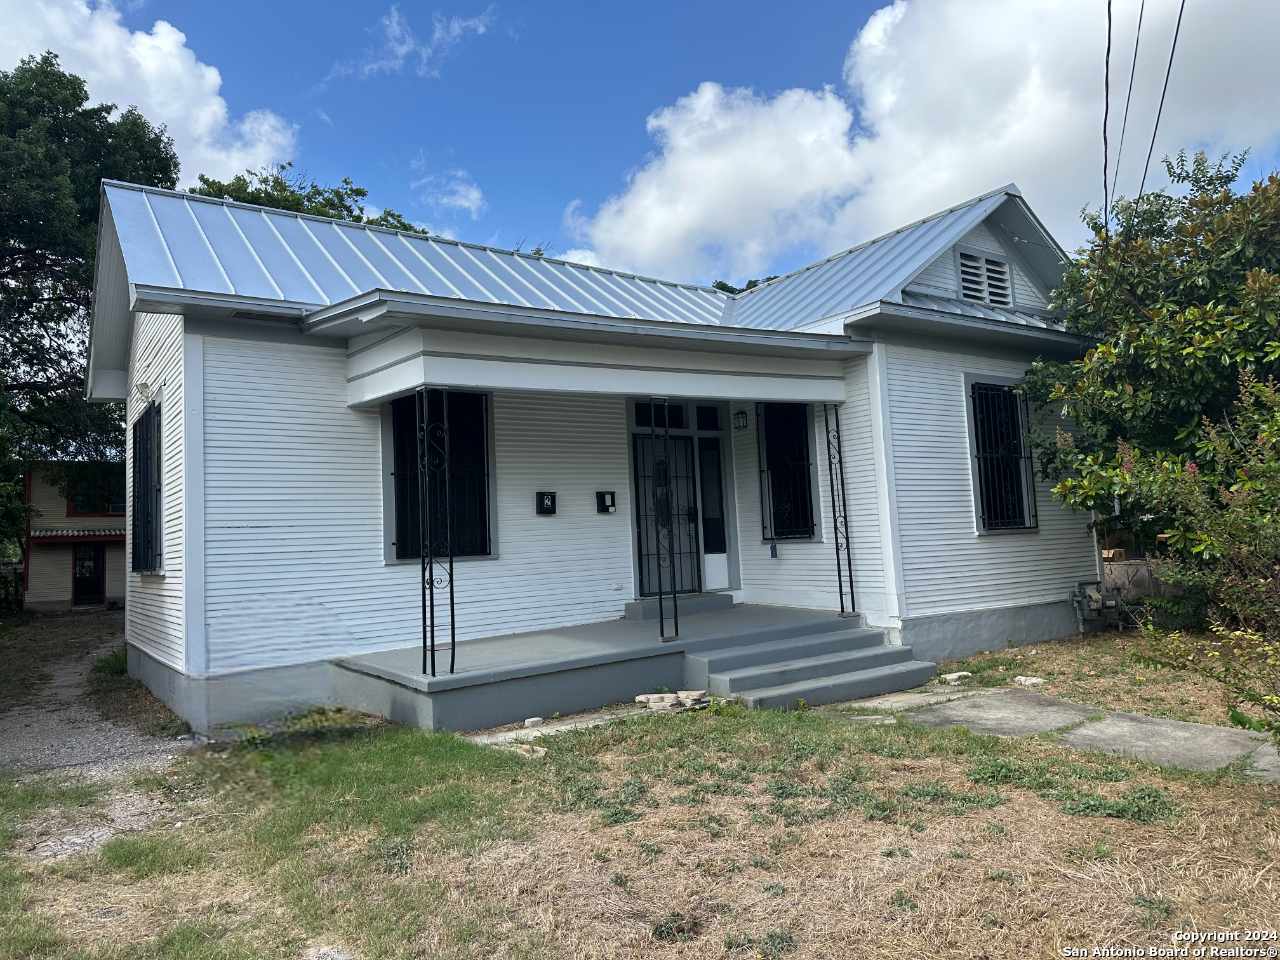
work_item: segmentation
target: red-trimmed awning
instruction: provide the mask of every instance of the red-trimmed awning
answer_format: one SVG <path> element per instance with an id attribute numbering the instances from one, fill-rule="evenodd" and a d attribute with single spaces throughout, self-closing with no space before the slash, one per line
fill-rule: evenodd
<path id="1" fill-rule="evenodd" d="M 123 542 L 126 531 L 122 528 L 59 528 L 57 529 L 31 530 L 30 543 L 68 543 L 91 542 Z"/>

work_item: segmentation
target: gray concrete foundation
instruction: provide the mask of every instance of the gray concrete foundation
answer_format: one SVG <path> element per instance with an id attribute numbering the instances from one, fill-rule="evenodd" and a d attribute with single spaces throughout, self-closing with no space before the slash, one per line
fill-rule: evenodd
<path id="1" fill-rule="evenodd" d="M 183 674 L 130 643 L 127 648 L 129 674 L 146 685 L 151 692 L 200 734 L 213 735 L 226 726 L 266 721 L 288 713 L 334 704 L 334 667 L 325 661 L 248 671 L 210 677 L 199 677 Z"/>
<path id="2" fill-rule="evenodd" d="M 918 657 L 937 662 L 969 656 L 976 653 L 1041 642 L 1076 635 L 1078 628 L 1074 609 L 1069 599 L 1061 601 L 1023 606 L 990 608 L 904 619 L 901 628 L 889 631 L 893 641 L 912 646 Z"/>

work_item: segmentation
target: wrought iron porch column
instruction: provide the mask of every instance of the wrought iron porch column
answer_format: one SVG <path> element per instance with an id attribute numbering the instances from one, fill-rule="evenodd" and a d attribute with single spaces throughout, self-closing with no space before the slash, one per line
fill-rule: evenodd
<path id="1" fill-rule="evenodd" d="M 418 491 L 422 632 L 422 671 L 436 676 L 436 587 L 447 587 L 449 615 L 450 674 L 456 670 L 456 640 L 450 468 L 450 453 L 448 417 L 449 395 L 447 390 L 434 391 L 421 386 L 416 392 L 415 404 L 418 445 Z M 432 524 L 432 514 L 437 494 L 443 509 L 443 524 Z M 440 393 L 439 419 L 432 419 L 431 392 Z M 446 561 L 439 566 L 438 559 Z"/>
<path id="2" fill-rule="evenodd" d="M 856 608 L 847 503 L 839 404 L 823 404 L 824 427 L 828 459 L 828 473 L 840 609 L 842 615 L 856 613 Z M 845 598 L 847 581 L 848 605 Z"/>

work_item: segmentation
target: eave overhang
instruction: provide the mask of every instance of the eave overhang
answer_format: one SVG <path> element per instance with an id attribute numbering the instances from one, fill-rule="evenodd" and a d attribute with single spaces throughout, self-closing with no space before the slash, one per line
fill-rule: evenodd
<path id="1" fill-rule="evenodd" d="M 842 332 L 833 334 L 778 331 L 609 317 L 475 302 L 385 290 L 372 290 L 343 302 L 311 312 L 300 323 L 304 334 L 350 338 L 382 330 L 417 326 L 601 343 L 636 343 L 731 353 L 809 356 L 816 359 L 833 359 L 870 353 L 871 343 L 849 337 Z"/>

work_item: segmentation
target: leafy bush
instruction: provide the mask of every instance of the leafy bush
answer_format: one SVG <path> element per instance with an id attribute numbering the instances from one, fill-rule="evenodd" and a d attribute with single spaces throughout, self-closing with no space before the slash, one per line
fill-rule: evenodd
<path id="1" fill-rule="evenodd" d="M 1205 597 L 1210 631 L 1207 635 L 1182 625 L 1166 631 L 1155 618 L 1147 630 L 1150 657 L 1163 663 L 1189 669 L 1224 683 L 1238 706 L 1250 704 L 1264 716 L 1256 725 L 1280 738 L 1280 387 L 1273 381 L 1260 382 L 1247 371 L 1241 375 L 1239 401 L 1219 423 L 1204 422 L 1197 438 L 1194 459 L 1163 454 L 1147 455 L 1132 447 L 1122 447 L 1122 467 L 1136 496 L 1148 502 L 1170 519 L 1164 538 L 1169 551 L 1156 565 L 1159 577 L 1182 593 L 1183 611 Z"/>

